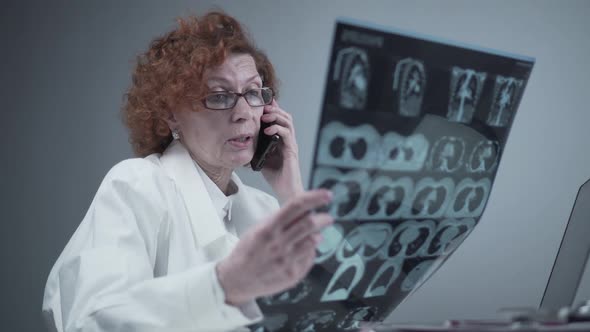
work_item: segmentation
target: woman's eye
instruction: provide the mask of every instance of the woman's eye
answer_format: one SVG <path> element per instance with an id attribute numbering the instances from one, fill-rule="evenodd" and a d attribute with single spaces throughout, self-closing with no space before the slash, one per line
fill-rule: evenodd
<path id="1" fill-rule="evenodd" d="M 218 103 L 222 103 L 227 101 L 228 99 L 228 97 L 226 93 L 217 93 L 219 94 L 214 94 L 209 96 L 208 100 L 211 102 Z"/>
<path id="2" fill-rule="evenodd" d="M 245 93 L 249 96 L 255 97 L 259 97 L 260 95 L 260 90 L 256 89 L 254 90 L 250 90 Z"/>

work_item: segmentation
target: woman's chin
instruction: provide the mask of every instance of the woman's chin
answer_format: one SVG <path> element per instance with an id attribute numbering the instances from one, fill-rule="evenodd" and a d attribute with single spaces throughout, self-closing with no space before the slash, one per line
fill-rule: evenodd
<path id="1" fill-rule="evenodd" d="M 245 151 L 238 153 L 232 158 L 231 163 L 234 169 L 246 166 L 249 164 L 253 157 L 254 153 L 250 151 Z"/>

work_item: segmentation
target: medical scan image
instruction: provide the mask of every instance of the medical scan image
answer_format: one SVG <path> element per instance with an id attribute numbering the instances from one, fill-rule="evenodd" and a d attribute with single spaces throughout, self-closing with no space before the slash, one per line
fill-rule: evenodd
<path id="1" fill-rule="evenodd" d="M 367 97 L 367 93 L 370 70 L 370 65 L 367 54 L 363 49 L 355 47 L 350 47 L 339 50 L 335 63 L 335 67 L 333 79 L 340 82 L 340 94 L 339 105 L 343 108 L 361 110 L 365 107 Z"/>
<path id="2" fill-rule="evenodd" d="M 322 230 L 322 242 L 318 245 L 313 268 L 303 281 L 289 290 L 257 300 L 265 319 L 249 327 L 253 331 L 261 332 L 290 331 L 298 332 L 337 331 L 356 331 L 368 324 L 385 320 L 398 305 L 426 282 L 461 245 L 477 225 L 485 210 L 514 118 L 534 63 L 532 59 L 382 28 L 341 18 L 336 24 L 308 184 L 308 188 L 327 188 L 334 194 L 331 203 L 319 210 L 331 214 L 336 222 Z"/>
<path id="3" fill-rule="evenodd" d="M 396 65 L 394 76 L 393 89 L 399 92 L 399 98 L 397 99 L 399 114 L 402 116 L 415 117 L 420 114 L 426 83 L 426 75 L 423 63 L 419 60 L 410 58 L 406 58 L 399 61 Z"/>
<path id="4" fill-rule="evenodd" d="M 482 92 L 485 79 L 487 75 L 485 72 L 477 72 L 472 69 L 465 69 L 458 67 L 452 67 L 451 74 L 450 92 L 447 118 L 448 120 L 457 122 L 470 123 L 472 119 Z"/>

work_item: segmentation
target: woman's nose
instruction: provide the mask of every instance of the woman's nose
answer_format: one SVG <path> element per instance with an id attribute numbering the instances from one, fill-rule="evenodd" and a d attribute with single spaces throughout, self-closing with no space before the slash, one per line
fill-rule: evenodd
<path id="1" fill-rule="evenodd" d="M 235 121 L 239 121 L 243 119 L 245 120 L 249 119 L 253 117 L 255 113 L 254 107 L 251 107 L 247 102 L 243 96 L 240 96 L 237 101 L 236 104 L 232 110 L 232 120 Z"/>

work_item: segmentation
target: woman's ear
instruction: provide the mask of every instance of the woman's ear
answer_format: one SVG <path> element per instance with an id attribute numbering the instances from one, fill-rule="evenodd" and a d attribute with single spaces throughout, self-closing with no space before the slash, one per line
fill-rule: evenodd
<path id="1" fill-rule="evenodd" d="M 177 130 L 181 129 L 179 127 L 179 122 L 175 113 L 171 112 L 168 113 L 168 118 L 164 119 L 168 125 L 168 126 L 171 131 Z"/>

